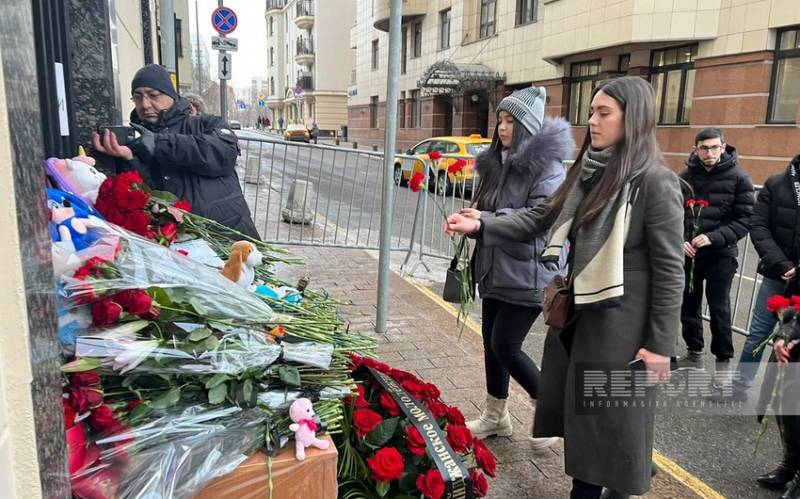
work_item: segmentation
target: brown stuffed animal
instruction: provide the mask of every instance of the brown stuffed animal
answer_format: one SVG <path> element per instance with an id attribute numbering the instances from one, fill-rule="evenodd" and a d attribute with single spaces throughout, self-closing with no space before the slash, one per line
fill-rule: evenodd
<path id="1" fill-rule="evenodd" d="M 230 255 L 221 272 L 222 275 L 245 289 L 250 290 L 254 289 L 253 283 L 255 276 L 255 268 L 262 263 L 263 256 L 253 243 L 248 241 L 237 241 L 232 246 Z"/>

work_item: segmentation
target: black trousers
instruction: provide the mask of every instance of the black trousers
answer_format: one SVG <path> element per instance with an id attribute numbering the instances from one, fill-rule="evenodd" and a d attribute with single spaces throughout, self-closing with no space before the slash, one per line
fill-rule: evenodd
<path id="1" fill-rule="evenodd" d="M 704 348 L 702 313 L 702 301 L 704 285 L 706 298 L 710 313 L 710 326 L 712 335 L 711 350 L 718 360 L 727 360 L 733 357 L 734 351 L 732 339 L 730 293 L 732 281 L 738 266 L 736 259 L 731 257 L 698 259 L 694 267 L 694 290 L 689 294 L 689 277 L 692 259 L 687 259 L 685 268 L 687 285 L 684 292 L 681 316 L 683 337 L 689 350 L 701 352 Z"/>
<path id="2" fill-rule="evenodd" d="M 540 372 L 533 360 L 522 351 L 522 345 L 533 323 L 541 311 L 539 308 L 529 307 L 507 303 L 496 299 L 486 298 L 482 300 L 482 330 L 487 391 L 492 396 L 499 399 L 508 398 L 509 376 L 513 377 L 527 392 L 533 399 L 537 396 Z"/>

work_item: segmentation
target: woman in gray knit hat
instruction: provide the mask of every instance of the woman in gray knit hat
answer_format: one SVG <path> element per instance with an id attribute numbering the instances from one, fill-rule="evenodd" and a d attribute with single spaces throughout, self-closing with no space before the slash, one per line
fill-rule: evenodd
<path id="1" fill-rule="evenodd" d="M 466 423 L 473 434 L 480 438 L 511 435 L 512 428 L 508 405 L 509 377 L 513 377 L 535 401 L 538 393 L 539 370 L 534 362 L 522 349 L 523 342 L 542 307 L 542 290 L 565 263 L 543 264 L 538 256 L 544 248 L 544 238 L 540 235 L 524 241 L 513 242 L 497 247 L 486 247 L 478 241 L 474 257 L 474 273 L 482 300 L 482 327 L 487 395 L 486 404 L 479 418 Z M 544 88 L 531 87 L 516 91 L 497 106 L 497 123 L 491 147 L 476 158 L 476 167 L 481 180 L 472 207 L 463 209 L 460 213 L 467 218 L 485 220 L 530 210 L 552 195 L 565 178 L 563 161 L 571 158 L 574 148 L 570 125 L 562 119 L 544 118 L 546 94 Z M 555 442 L 557 438 L 540 438 L 533 441 L 534 448 L 545 448 Z"/>

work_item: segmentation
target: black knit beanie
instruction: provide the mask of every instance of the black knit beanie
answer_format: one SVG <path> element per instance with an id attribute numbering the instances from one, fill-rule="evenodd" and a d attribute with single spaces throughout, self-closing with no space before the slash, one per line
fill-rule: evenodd
<path id="1" fill-rule="evenodd" d="M 131 94 L 136 89 L 142 87 L 149 87 L 159 91 L 176 100 L 178 96 L 173 85 L 168 72 L 162 66 L 155 64 L 150 64 L 143 67 L 136 72 L 131 84 Z"/>

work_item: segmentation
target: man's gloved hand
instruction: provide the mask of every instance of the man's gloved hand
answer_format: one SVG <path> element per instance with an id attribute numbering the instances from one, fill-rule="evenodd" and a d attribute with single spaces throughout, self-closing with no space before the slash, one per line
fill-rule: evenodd
<path id="1" fill-rule="evenodd" d="M 139 133 L 139 137 L 130 142 L 129 146 L 136 156 L 141 160 L 146 162 L 152 159 L 155 153 L 156 143 L 156 134 L 139 124 L 132 123 L 129 125 Z"/>

